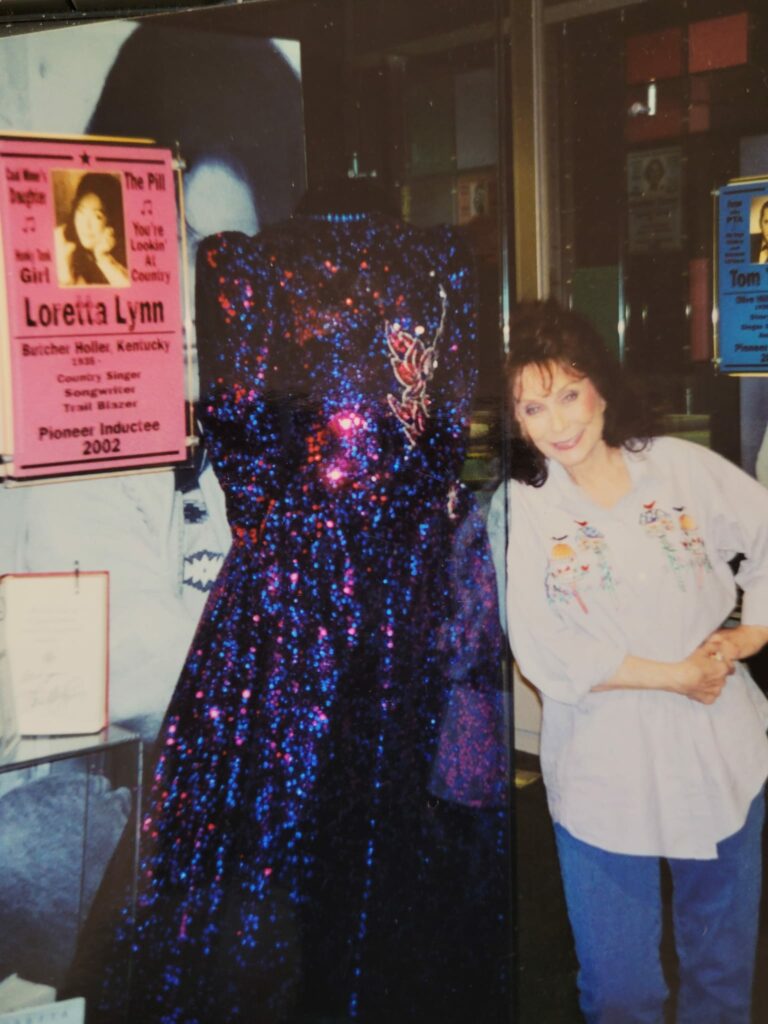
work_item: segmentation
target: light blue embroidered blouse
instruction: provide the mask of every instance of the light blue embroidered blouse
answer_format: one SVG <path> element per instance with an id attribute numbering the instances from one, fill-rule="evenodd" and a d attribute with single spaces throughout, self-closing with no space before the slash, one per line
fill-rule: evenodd
<path id="1" fill-rule="evenodd" d="M 750 803 L 768 775 L 768 702 L 741 663 L 716 702 L 707 706 L 673 693 L 635 690 L 590 693 L 591 687 L 611 677 L 627 654 L 667 662 L 682 660 L 730 615 L 736 602 L 736 581 L 744 591 L 742 622 L 768 626 L 768 491 L 732 463 L 697 444 L 661 437 L 642 453 L 624 453 L 633 489 L 609 510 L 594 504 L 558 464 L 550 463 L 548 481 L 539 489 L 513 481 L 509 487 L 509 524 L 507 610 L 510 640 L 520 670 L 543 696 L 541 758 L 552 818 L 579 839 L 613 852 L 706 859 L 716 856 L 716 843 L 741 828 Z M 737 552 L 745 555 L 735 579 L 729 561 Z"/>

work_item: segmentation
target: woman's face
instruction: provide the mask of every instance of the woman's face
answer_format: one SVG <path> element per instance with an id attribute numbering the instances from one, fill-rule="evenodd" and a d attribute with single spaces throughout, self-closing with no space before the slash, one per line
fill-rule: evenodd
<path id="1" fill-rule="evenodd" d="M 760 226 L 763 238 L 766 241 L 768 241 L 768 207 L 762 211 L 760 222 Z"/>
<path id="2" fill-rule="evenodd" d="M 86 193 L 79 201 L 74 214 L 74 226 L 80 244 L 87 250 L 92 250 L 104 231 L 108 226 L 108 220 L 101 199 L 93 193 Z"/>
<path id="3" fill-rule="evenodd" d="M 514 413 L 523 434 L 546 458 L 556 460 L 569 471 L 583 469 L 605 444 L 603 438 L 605 401 L 589 378 L 575 374 L 558 363 L 552 363 L 545 367 L 531 364 L 523 368 L 518 376 L 513 389 Z"/>

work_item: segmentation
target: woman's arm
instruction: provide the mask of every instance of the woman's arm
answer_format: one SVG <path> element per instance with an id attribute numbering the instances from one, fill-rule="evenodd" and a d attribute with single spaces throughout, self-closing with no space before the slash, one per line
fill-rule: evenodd
<path id="1" fill-rule="evenodd" d="M 687 658 L 677 662 L 663 662 L 627 655 L 611 678 L 593 687 L 591 692 L 603 692 L 617 690 L 659 690 L 674 693 L 705 704 L 713 704 L 722 692 L 727 676 L 733 672 L 733 659 L 729 657 L 724 647 L 711 640 L 695 650 Z"/>
<path id="2" fill-rule="evenodd" d="M 124 287 L 130 284 L 130 279 L 126 268 L 112 254 L 116 244 L 115 231 L 110 227 L 105 227 L 93 250 L 93 255 L 97 266 L 110 285 L 114 287 Z"/>
<path id="3" fill-rule="evenodd" d="M 54 233 L 54 250 L 58 283 L 62 286 L 69 286 L 75 284 L 72 272 L 72 258 L 75 248 L 74 243 L 68 241 L 65 234 L 65 225 L 58 225 Z"/>
<path id="4" fill-rule="evenodd" d="M 768 627 L 743 624 L 732 628 L 723 628 L 713 633 L 709 639 L 722 653 L 725 658 L 731 661 L 743 660 L 759 652 L 768 642 Z"/>

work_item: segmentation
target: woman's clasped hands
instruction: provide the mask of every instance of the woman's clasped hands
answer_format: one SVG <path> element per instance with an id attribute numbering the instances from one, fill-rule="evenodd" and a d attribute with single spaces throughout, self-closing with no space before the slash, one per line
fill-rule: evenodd
<path id="1" fill-rule="evenodd" d="M 715 633 L 709 637 L 685 659 L 679 663 L 679 686 L 678 691 L 681 695 L 704 704 L 713 704 L 719 697 L 727 681 L 727 677 L 734 672 L 737 656 L 735 647 L 727 638 Z M 729 631 L 718 631 L 724 633 Z"/>
<path id="2" fill-rule="evenodd" d="M 690 698 L 708 704 L 713 703 L 719 696 L 729 675 L 734 672 L 736 662 L 747 658 L 761 650 L 768 640 L 768 627 L 744 624 L 729 628 L 721 628 L 712 633 L 697 650 L 680 664 L 685 667 L 685 690 L 680 691 Z"/>

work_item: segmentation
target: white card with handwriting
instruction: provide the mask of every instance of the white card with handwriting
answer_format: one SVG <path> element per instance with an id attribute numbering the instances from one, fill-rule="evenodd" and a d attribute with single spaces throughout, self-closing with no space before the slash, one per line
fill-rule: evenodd
<path id="1" fill-rule="evenodd" d="M 43 574 L 11 574 L 0 577 L 0 648 L 5 651 L 15 699 L 19 733 L 24 736 L 81 734 L 99 732 L 107 723 L 108 650 L 108 572 L 76 572 Z"/>

